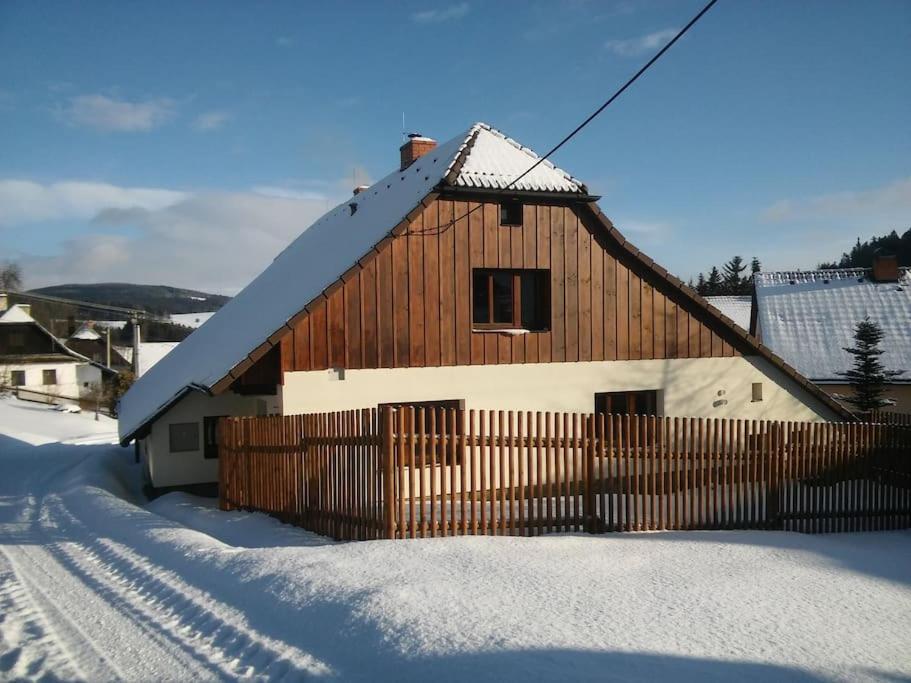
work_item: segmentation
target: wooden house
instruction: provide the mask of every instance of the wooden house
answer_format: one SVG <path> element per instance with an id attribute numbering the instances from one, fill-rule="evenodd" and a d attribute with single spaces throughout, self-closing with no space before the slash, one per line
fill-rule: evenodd
<path id="1" fill-rule="evenodd" d="M 216 479 L 215 417 L 222 415 L 291 414 L 405 403 L 459 405 L 468 408 L 635 412 L 676 415 L 820 420 L 845 415 L 842 408 L 630 243 L 602 212 L 584 183 L 546 161 L 525 174 L 539 159 L 531 150 L 480 122 L 444 144 L 414 135 L 401 147 L 400 169 L 356 193 L 310 226 L 254 281 L 134 385 L 120 406 L 120 435 L 124 443 L 137 438 L 153 485 L 166 486 Z"/>

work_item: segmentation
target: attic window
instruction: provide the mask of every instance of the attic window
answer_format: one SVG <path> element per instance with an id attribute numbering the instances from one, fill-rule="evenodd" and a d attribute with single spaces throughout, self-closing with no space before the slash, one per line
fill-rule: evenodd
<path id="1" fill-rule="evenodd" d="M 523 203 L 517 200 L 508 200 L 500 203 L 500 226 L 522 226 L 523 222 Z"/>
<path id="2" fill-rule="evenodd" d="M 473 314 L 472 321 L 476 328 L 493 330 L 512 329 L 523 329 L 531 331 L 548 330 L 550 318 L 549 270 L 474 269 L 472 287 Z"/>

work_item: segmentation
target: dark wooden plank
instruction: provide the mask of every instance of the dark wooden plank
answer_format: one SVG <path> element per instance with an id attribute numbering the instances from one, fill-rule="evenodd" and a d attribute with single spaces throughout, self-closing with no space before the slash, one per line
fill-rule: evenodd
<path id="1" fill-rule="evenodd" d="M 295 326 L 293 334 L 294 338 L 294 369 L 298 371 L 307 371 L 312 369 L 310 337 L 311 316 L 307 315 Z"/>
<path id="2" fill-rule="evenodd" d="M 591 315 L 591 360 L 605 360 L 605 343 L 606 339 L 605 328 L 605 306 L 604 267 L 605 255 L 598 242 L 589 232 L 590 249 L 591 291 L 590 295 Z"/>
<path id="3" fill-rule="evenodd" d="M 579 252 L 578 260 L 579 318 L 579 352 L 578 357 L 580 361 L 590 361 L 593 357 L 593 334 L 595 314 L 593 310 L 593 302 L 597 300 L 599 312 L 602 304 L 600 299 L 595 298 L 594 293 L 592 265 L 592 235 L 573 212 L 569 212 L 574 218 L 577 225 Z"/>
<path id="4" fill-rule="evenodd" d="M 483 217 L 477 203 L 468 203 L 469 213 L 468 217 L 469 229 L 469 253 L 470 267 L 474 269 L 484 267 L 484 242 Z M 485 347 L 484 334 L 472 332 L 470 340 L 470 363 L 475 364 L 484 364 Z"/>
<path id="5" fill-rule="evenodd" d="M 550 250 L 552 323 L 551 338 L 551 361 L 560 362 L 566 360 L 566 305 L 565 250 L 565 232 L 562 208 L 555 207 L 550 210 Z"/>
<path id="6" fill-rule="evenodd" d="M 379 347 L 377 323 L 377 301 L 376 297 L 377 281 L 376 259 L 369 259 L 360 274 L 360 306 L 362 314 L 363 360 L 363 368 L 379 368 Z"/>
<path id="7" fill-rule="evenodd" d="M 467 365 L 471 363 L 471 331 L 472 327 L 471 314 L 471 264 L 469 222 L 466 214 L 469 209 L 468 204 L 464 202 L 454 202 L 453 209 L 455 216 L 459 218 L 454 227 L 454 252 L 455 296 L 455 359 L 457 365 Z"/>
<path id="8" fill-rule="evenodd" d="M 642 290 L 643 282 L 639 276 L 630 271 L 629 294 L 629 325 L 628 329 L 629 341 L 629 358 L 632 360 L 642 359 Z"/>
<path id="9" fill-rule="evenodd" d="M 325 369 L 329 367 L 328 348 L 327 315 L 327 303 L 325 299 L 322 299 L 314 305 L 310 315 L 311 321 L 311 332 L 310 337 L 311 347 L 312 369 Z"/>
<path id="10" fill-rule="evenodd" d="M 376 294 L 377 300 L 376 306 L 378 322 L 379 344 L 379 367 L 390 368 L 395 366 L 395 341 L 393 308 L 392 249 L 386 246 L 377 256 L 375 260 L 377 265 L 378 283 Z"/>
<path id="11" fill-rule="evenodd" d="M 653 331 L 654 341 L 652 358 L 659 359 L 664 359 L 666 356 L 666 338 L 665 334 L 666 318 L 666 298 L 662 293 L 655 289 L 653 292 Z"/>
<path id="12" fill-rule="evenodd" d="M 392 259 L 393 306 L 394 336 L 395 341 L 394 354 L 395 367 L 407 367 L 411 365 L 410 352 L 410 338 L 409 319 L 410 303 L 409 290 L 407 238 L 403 235 L 393 239 L 391 247 Z"/>
<path id="13" fill-rule="evenodd" d="M 605 251 L 603 258 L 604 274 L 603 278 L 604 282 L 604 313 L 603 317 L 604 325 L 604 360 L 614 360 L 619 357 L 617 345 L 618 333 L 618 307 L 619 303 L 618 294 L 618 272 L 616 259 Z"/>
<path id="14" fill-rule="evenodd" d="M 425 303 L 423 250 L 424 252 L 424 211 L 411 224 L 407 237 L 407 269 L 409 304 L 408 310 L 409 322 L 410 365 L 417 367 L 423 367 L 427 365 L 425 334 Z"/>
<path id="15" fill-rule="evenodd" d="M 641 358 L 646 359 L 652 359 L 655 357 L 654 352 L 654 324 L 655 320 L 654 309 L 654 289 L 652 285 L 644 279 L 642 279 L 641 294 L 641 337 L 640 342 L 641 354 Z"/>
<path id="16" fill-rule="evenodd" d="M 631 358 L 630 351 L 630 283 L 631 279 L 629 271 L 624 264 L 616 260 L 617 276 L 616 314 L 617 320 L 616 336 L 617 344 L 617 360 L 627 360 Z"/>
<path id="17" fill-rule="evenodd" d="M 450 366 L 456 364 L 455 343 L 455 319 L 456 299 L 454 265 L 455 261 L 455 231 L 451 228 L 440 233 L 439 246 L 440 321 L 440 361 L 443 366 Z M 453 218 L 453 201 L 439 201 L 440 223 L 447 226 Z"/>
<path id="18" fill-rule="evenodd" d="M 329 366 L 334 367 L 344 367 L 346 354 L 345 333 L 345 312 L 344 289 L 340 287 L 329 296 L 328 304 L 329 354 Z"/>
<path id="19" fill-rule="evenodd" d="M 438 366 L 440 362 L 440 296 L 439 273 L 439 236 L 441 231 L 453 229 L 440 223 L 440 200 L 431 203 L 423 212 L 423 230 L 421 238 L 423 270 L 423 303 L 425 347 L 425 355 L 427 366 Z"/>
<path id="20" fill-rule="evenodd" d="M 578 361 L 580 357 L 580 316 L 579 249 L 579 232 L 577 216 L 569 208 L 564 208 L 561 212 L 563 224 L 564 242 L 564 278 L 565 282 L 564 301 L 565 335 L 565 361 Z"/>

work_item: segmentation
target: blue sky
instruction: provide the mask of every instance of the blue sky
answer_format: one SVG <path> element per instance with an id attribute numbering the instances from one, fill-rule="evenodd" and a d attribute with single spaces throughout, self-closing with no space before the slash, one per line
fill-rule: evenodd
<path id="1" fill-rule="evenodd" d="M 543 153 L 603 100 L 701 7 L 702 0 L 397 3 L 7 2 L 0 7 L 0 259 L 18 259 L 26 269 L 27 285 L 116 280 L 170 284 L 230 293 L 237 291 L 314 218 L 345 197 L 354 183 L 380 178 L 396 166 L 403 110 L 407 128 L 444 141 L 481 119 Z M 600 206 L 644 251 L 685 279 L 738 253 L 776 269 L 807 267 L 836 257 L 858 237 L 911 226 L 911 3 L 904 0 L 873 2 L 723 0 L 638 83 L 553 159 L 604 197 Z"/>

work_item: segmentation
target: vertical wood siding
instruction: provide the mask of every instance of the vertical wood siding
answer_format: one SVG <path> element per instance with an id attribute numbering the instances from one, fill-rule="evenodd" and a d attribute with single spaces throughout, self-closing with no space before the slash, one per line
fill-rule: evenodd
<path id="1" fill-rule="evenodd" d="M 706 324 L 707 315 L 633 261 L 591 225 L 581 212 L 570 206 L 525 204 L 521 227 L 501 227 L 497 203 L 488 203 L 464 217 L 478 202 L 437 198 L 410 225 L 406 233 L 382 243 L 375 257 L 369 258 L 295 325 L 289 340 L 282 343 L 282 368 L 303 371 L 342 367 L 350 369 L 601 360 L 714 357 L 739 355 L 733 338 L 724 338 Z M 552 329 L 516 336 L 471 330 L 471 274 L 473 268 L 541 268 L 550 270 Z M 454 217 L 461 218 L 451 227 L 440 229 Z"/>

